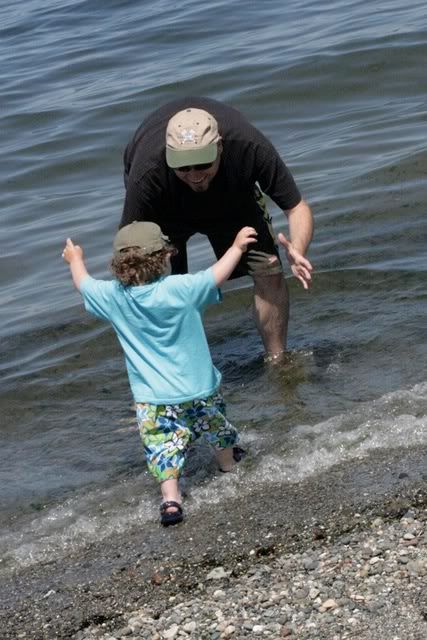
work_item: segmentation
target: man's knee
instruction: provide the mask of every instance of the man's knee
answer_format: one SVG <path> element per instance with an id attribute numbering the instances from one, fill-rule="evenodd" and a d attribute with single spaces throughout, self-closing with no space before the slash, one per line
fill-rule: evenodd
<path id="1" fill-rule="evenodd" d="M 263 295 L 276 295 L 287 291 L 287 284 L 284 278 L 282 273 L 279 273 L 266 276 L 253 276 L 254 290 L 256 294 Z"/>

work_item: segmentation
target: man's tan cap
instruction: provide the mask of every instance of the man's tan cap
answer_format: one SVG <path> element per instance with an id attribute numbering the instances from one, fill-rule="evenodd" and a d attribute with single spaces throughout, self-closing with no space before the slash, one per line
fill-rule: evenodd
<path id="1" fill-rule="evenodd" d="M 116 254 L 123 250 L 132 247 L 136 247 L 141 250 L 144 254 L 150 254 L 165 248 L 169 246 L 169 238 L 163 234 L 160 227 L 156 224 L 152 222 L 142 222 L 134 221 L 134 222 L 121 228 L 115 236 L 113 247 Z"/>
<path id="2" fill-rule="evenodd" d="M 203 110 L 191 107 L 177 113 L 169 120 L 166 132 L 166 161 L 169 167 L 174 168 L 209 163 L 215 161 L 218 151 L 217 143 L 220 139 L 217 121 L 212 115 Z"/>

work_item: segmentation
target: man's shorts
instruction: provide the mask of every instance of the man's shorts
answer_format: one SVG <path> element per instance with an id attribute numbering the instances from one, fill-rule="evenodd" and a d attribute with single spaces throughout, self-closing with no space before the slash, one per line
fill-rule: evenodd
<path id="1" fill-rule="evenodd" d="M 283 273 L 283 270 L 277 244 L 275 240 L 271 217 L 267 209 L 264 195 L 256 185 L 254 196 L 258 214 L 240 226 L 253 226 L 257 232 L 257 243 L 253 246 L 249 245 L 248 249 L 243 255 L 239 263 L 229 279 L 245 276 L 266 276 Z M 217 258 L 221 257 L 233 243 L 238 229 L 232 226 L 228 228 L 223 223 L 218 229 L 205 232 Z M 171 259 L 173 273 L 187 273 L 188 265 L 186 244 L 189 236 L 180 238 L 170 234 L 171 241 L 178 250 L 178 254 Z M 271 261 L 272 257 L 277 259 Z"/>
<path id="2" fill-rule="evenodd" d="M 218 392 L 206 398 L 189 401 L 175 405 L 156 405 L 145 403 L 136 403 L 137 421 L 149 470 L 160 482 L 180 476 L 184 465 L 187 451 L 190 443 L 203 436 L 211 446 L 217 449 L 231 448 L 238 440 L 238 435 L 237 431 L 226 418 L 226 409 L 222 394 Z"/>

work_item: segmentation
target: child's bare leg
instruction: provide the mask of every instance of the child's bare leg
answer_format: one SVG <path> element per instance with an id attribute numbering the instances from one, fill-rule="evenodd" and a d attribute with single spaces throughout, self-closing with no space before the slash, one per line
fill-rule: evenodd
<path id="1" fill-rule="evenodd" d="M 181 505 L 182 499 L 178 484 L 178 479 L 172 478 L 160 483 L 161 492 L 162 494 L 163 502 L 174 501 Z M 171 506 L 166 509 L 166 513 L 172 513 L 177 511 L 176 507 Z"/>
<path id="2" fill-rule="evenodd" d="M 215 449 L 216 458 L 220 468 L 222 471 L 227 472 L 231 471 L 233 469 L 235 462 L 233 455 L 233 447 L 229 447 L 222 449 Z"/>

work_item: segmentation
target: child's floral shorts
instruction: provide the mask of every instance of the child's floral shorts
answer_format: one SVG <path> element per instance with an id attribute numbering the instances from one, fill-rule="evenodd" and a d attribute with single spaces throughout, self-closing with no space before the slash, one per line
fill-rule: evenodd
<path id="1" fill-rule="evenodd" d="M 150 471 L 160 482 L 172 478 L 179 478 L 184 464 L 187 451 L 190 443 L 202 436 L 216 449 L 222 449 L 231 447 L 238 442 L 238 435 L 237 431 L 226 418 L 225 404 L 221 393 L 217 393 L 206 398 L 189 401 L 175 405 L 156 405 L 145 403 L 136 403 L 137 421 L 144 448 L 147 464 Z"/>

